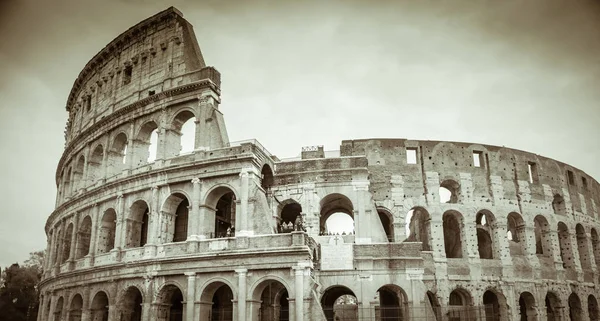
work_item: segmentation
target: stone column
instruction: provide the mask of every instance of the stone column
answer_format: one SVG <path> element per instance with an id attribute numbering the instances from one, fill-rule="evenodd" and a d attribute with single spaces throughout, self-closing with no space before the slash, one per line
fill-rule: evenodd
<path id="1" fill-rule="evenodd" d="M 90 186 L 89 173 L 88 168 L 89 158 L 91 154 L 91 152 L 88 146 L 85 158 L 83 171 L 82 176 L 82 180 L 79 187 L 80 190 L 85 191 L 86 188 Z"/>
<path id="2" fill-rule="evenodd" d="M 130 128 L 128 138 L 128 143 L 126 155 L 126 162 L 125 166 L 124 171 L 128 173 L 133 167 L 133 158 L 135 149 L 134 142 L 135 144 L 134 133 L 134 125 L 133 121 L 129 124 Z"/>
<path id="3" fill-rule="evenodd" d="M 100 216 L 100 211 L 99 207 L 97 203 L 94 203 L 91 216 L 92 220 L 92 226 L 90 238 L 90 246 L 89 251 L 87 256 L 92 257 L 92 258 L 95 256 L 97 243 L 97 235 L 100 223 L 99 223 L 101 219 Z"/>
<path id="4" fill-rule="evenodd" d="M 295 321 L 303 321 L 304 311 L 304 274 L 305 266 L 297 266 L 293 268 L 295 276 Z"/>
<path id="5" fill-rule="evenodd" d="M 356 193 L 356 198 L 357 202 L 356 207 L 354 211 L 355 239 L 356 244 L 364 243 L 371 243 L 371 239 L 368 234 L 371 229 L 370 222 L 370 217 L 366 217 L 365 204 L 365 195 L 368 191 L 369 181 L 363 181 L 361 182 L 352 182 L 353 188 Z"/>
<path id="6" fill-rule="evenodd" d="M 79 219 L 80 213 L 76 212 L 73 216 L 73 230 L 71 242 L 71 246 L 69 256 L 69 260 L 72 261 L 75 259 L 76 252 L 78 240 L 77 238 L 79 227 Z"/>
<path id="7" fill-rule="evenodd" d="M 209 206 L 205 204 L 203 205 L 199 205 L 199 215 L 200 217 L 199 222 L 199 226 L 200 232 L 199 239 L 216 238 L 216 235 L 213 235 L 215 228 L 215 221 L 216 209 Z"/>
<path id="8" fill-rule="evenodd" d="M 252 168 L 244 168 L 239 175 L 240 177 L 240 207 L 239 212 L 236 208 L 236 221 L 239 221 L 238 228 L 236 225 L 236 236 L 248 236 L 253 235 L 253 231 L 250 230 L 248 226 L 248 215 L 249 217 L 248 209 L 249 187 L 249 177 L 253 170 Z"/>
<path id="9" fill-rule="evenodd" d="M 49 234 L 47 238 L 47 245 L 45 258 L 43 262 L 43 265 L 44 275 L 48 268 L 51 263 L 52 253 L 52 248 L 54 236 L 54 230 L 50 228 Z"/>
<path id="10" fill-rule="evenodd" d="M 114 247 L 111 251 L 113 258 L 113 260 L 118 261 L 120 260 L 120 251 L 125 245 L 124 241 L 125 235 L 123 231 L 124 225 L 126 224 L 125 217 L 124 203 L 123 194 L 121 193 L 117 195 L 117 211 L 115 229 L 115 236 Z"/>
<path id="11" fill-rule="evenodd" d="M 158 234 L 157 228 L 160 224 L 159 213 L 157 210 L 159 202 L 158 195 L 158 186 L 151 187 L 151 198 L 149 208 L 149 220 L 148 224 L 147 237 L 147 241 L 144 247 L 144 258 L 153 258 L 156 254 L 156 249 Z"/>
<path id="12" fill-rule="evenodd" d="M 237 320 L 246 320 L 246 291 L 247 275 L 248 269 L 236 269 L 235 271 L 238 277 L 238 302 L 237 309 L 238 307 L 237 316 Z"/>
<path id="13" fill-rule="evenodd" d="M 192 241 L 200 239 L 199 235 L 200 213 L 201 181 L 199 178 L 195 178 L 191 180 L 193 186 L 191 203 L 190 205 L 191 209 L 188 218 L 188 240 L 192 240 Z"/>
<path id="14" fill-rule="evenodd" d="M 98 178 L 102 182 L 104 182 L 108 174 L 108 167 L 109 157 L 108 159 L 109 151 L 109 143 L 107 140 L 104 144 L 105 147 L 103 151 L 103 157 L 101 167 L 102 167 L 101 172 L 101 173 Z"/>
<path id="15" fill-rule="evenodd" d="M 48 315 L 47 315 L 41 319 L 43 320 L 48 321 L 54 321 L 55 306 L 57 302 L 56 301 L 56 296 L 52 293 L 53 294 L 49 294 L 49 301 L 50 307 Z"/>
<path id="16" fill-rule="evenodd" d="M 185 306 L 186 316 L 185 320 L 198 320 L 194 313 L 195 301 L 195 286 L 196 276 L 195 272 L 186 272 L 185 274 L 187 277 L 187 293 Z"/>

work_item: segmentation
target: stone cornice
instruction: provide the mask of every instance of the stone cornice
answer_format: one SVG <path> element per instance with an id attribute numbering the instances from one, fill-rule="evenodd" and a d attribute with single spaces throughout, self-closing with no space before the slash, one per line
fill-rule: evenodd
<path id="1" fill-rule="evenodd" d="M 60 173 L 66 162 L 68 157 L 79 144 L 88 137 L 92 135 L 92 133 L 100 128 L 109 124 L 114 124 L 113 128 L 121 124 L 120 123 L 116 124 L 115 120 L 138 109 L 151 103 L 157 102 L 163 99 L 195 91 L 204 88 L 210 88 L 218 93 L 219 91 L 218 87 L 211 79 L 201 79 L 201 80 L 191 83 L 170 89 L 142 99 L 119 109 L 118 110 L 103 118 L 81 132 L 73 139 L 65 149 L 57 166 L 57 169 L 55 175 L 55 180 L 58 184 L 60 177 Z"/>
<path id="2" fill-rule="evenodd" d="M 76 95 L 81 88 L 81 86 L 85 84 L 90 73 L 93 73 L 97 65 L 101 64 L 103 60 L 108 59 L 125 44 L 127 43 L 129 38 L 131 38 L 142 30 L 146 29 L 153 25 L 168 19 L 174 19 L 178 17 L 183 19 L 182 13 L 174 7 L 169 7 L 169 8 L 154 15 L 138 23 L 121 34 L 114 39 L 95 55 L 85 66 L 79 74 L 73 85 L 66 104 L 66 110 L 70 112 L 71 107 L 76 99 Z"/>

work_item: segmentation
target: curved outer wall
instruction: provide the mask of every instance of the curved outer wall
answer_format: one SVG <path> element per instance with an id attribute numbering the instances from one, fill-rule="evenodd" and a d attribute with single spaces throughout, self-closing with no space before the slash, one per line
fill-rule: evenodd
<path id="1" fill-rule="evenodd" d="M 281 161 L 254 140 L 230 144 L 220 109 L 220 73 L 206 66 L 190 24 L 172 7 L 137 24 L 111 42 L 84 67 L 69 96 L 65 151 L 57 169 L 57 206 L 46 222 L 47 247 L 38 320 L 328 320 L 347 312 L 333 311 L 333 302 L 345 293 L 355 296 L 358 320 L 376 320 L 389 308 L 394 318 L 445 317 L 484 311 L 488 318 L 506 320 L 544 320 L 547 316 L 573 320 L 597 318 L 600 248 L 598 213 L 600 187 L 597 181 L 569 165 L 520 150 L 468 143 L 382 139 L 342 141 L 339 155 L 327 158 L 321 148 L 304 148 L 300 159 Z M 354 233 L 338 236 L 328 235 L 325 219 L 338 211 L 354 219 Z M 191 120 L 195 127 L 193 152 L 180 151 L 182 125 Z M 295 215 L 301 214 L 306 231 L 282 228 L 280 224 L 294 222 Z M 449 202 L 440 202 L 440 186 L 452 193 Z M 155 159 L 149 159 L 151 143 L 156 149 Z M 493 307 L 479 311 L 478 306 Z"/>

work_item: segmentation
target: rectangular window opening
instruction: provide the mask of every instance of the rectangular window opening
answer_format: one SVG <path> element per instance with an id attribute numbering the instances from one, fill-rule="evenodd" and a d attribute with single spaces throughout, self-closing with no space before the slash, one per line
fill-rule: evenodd
<path id="1" fill-rule="evenodd" d="M 407 160 L 407 164 L 417 164 L 417 149 L 415 148 L 407 148 L 406 151 Z"/>
<path id="2" fill-rule="evenodd" d="M 534 184 L 538 183 L 538 179 L 537 164 L 533 162 L 528 162 L 528 166 L 529 182 L 533 184 Z"/>
<path id="3" fill-rule="evenodd" d="M 479 151 L 473 151 L 473 155 L 472 153 L 473 159 L 473 166 L 476 167 L 482 167 L 483 161 L 483 152 Z"/>
<path id="4" fill-rule="evenodd" d="M 85 97 L 85 104 L 86 112 L 89 112 L 91 109 L 91 95 L 89 95 Z"/>
<path id="5" fill-rule="evenodd" d="M 587 180 L 586 178 L 582 176 L 582 184 L 583 188 L 587 190 Z"/>
<path id="6" fill-rule="evenodd" d="M 125 68 L 123 75 L 123 84 L 128 84 L 131 82 L 132 74 L 132 66 L 129 66 Z"/>
<path id="7" fill-rule="evenodd" d="M 574 179 L 574 175 L 572 171 L 568 170 L 567 172 L 568 180 L 569 185 L 574 185 L 575 183 Z"/>

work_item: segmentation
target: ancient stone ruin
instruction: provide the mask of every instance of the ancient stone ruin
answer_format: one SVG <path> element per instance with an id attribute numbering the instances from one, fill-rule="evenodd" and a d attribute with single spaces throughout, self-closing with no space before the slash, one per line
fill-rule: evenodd
<path id="1" fill-rule="evenodd" d="M 69 117 L 65 133 L 66 145 L 56 172 L 57 195 L 56 208 L 45 223 L 48 245 L 41 290 L 39 321 L 76 320 L 145 321 L 154 320 L 251 321 L 288 320 L 598 320 L 600 245 L 598 217 L 600 186 L 596 180 L 570 165 L 524 151 L 473 143 L 392 139 L 343 140 L 337 152 L 324 151 L 322 146 L 304 147 L 298 159 L 279 159 L 254 140 L 230 143 L 220 107 L 220 72 L 205 63 L 192 28 L 179 11 L 171 7 L 135 25 L 113 40 L 88 62 L 75 81 L 66 104 Z M 194 146 L 181 146 L 185 136 L 191 135 Z"/>

